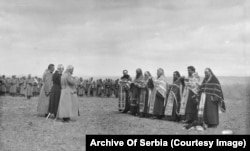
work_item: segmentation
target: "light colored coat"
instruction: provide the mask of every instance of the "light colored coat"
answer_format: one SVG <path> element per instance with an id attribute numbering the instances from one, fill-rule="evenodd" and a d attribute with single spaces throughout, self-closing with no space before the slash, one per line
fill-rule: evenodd
<path id="1" fill-rule="evenodd" d="M 70 73 L 65 72 L 62 76 L 61 79 L 61 85 L 62 89 L 60 99 L 58 108 L 58 112 L 57 117 L 60 118 L 74 118 L 78 116 L 79 114 L 78 100 L 76 92 L 76 86 L 77 82 L 75 81 Z"/>
<path id="2" fill-rule="evenodd" d="M 18 80 L 13 78 L 12 80 L 11 78 L 11 82 L 10 93 L 15 94 L 17 93 Z"/>
<path id="3" fill-rule="evenodd" d="M 33 96 L 33 89 L 32 88 L 33 80 L 31 77 L 30 79 L 26 79 L 25 83 L 23 84 L 25 84 L 24 89 L 25 87 L 25 96 L 28 97 L 29 95 L 29 97 Z"/>
<path id="4" fill-rule="evenodd" d="M 46 93 L 50 93 L 51 89 L 53 85 L 52 79 L 53 73 L 52 73 L 48 70 L 46 70 L 43 75 L 43 85 L 41 89 L 40 95 L 38 99 L 38 105 L 37 109 L 38 113 L 39 114 L 43 115 L 48 113 L 49 103 L 49 94 L 47 97 Z"/>

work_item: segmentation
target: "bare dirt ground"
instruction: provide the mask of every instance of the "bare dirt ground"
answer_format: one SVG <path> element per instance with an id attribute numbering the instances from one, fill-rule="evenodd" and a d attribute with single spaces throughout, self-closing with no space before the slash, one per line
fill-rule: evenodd
<path id="1" fill-rule="evenodd" d="M 6 96 L 0 98 L 0 145 L 0 151 L 54 151 L 85 150 L 85 140 L 86 134 L 167 134 L 221 134 L 222 130 L 227 129 L 231 129 L 236 134 L 249 134 L 249 122 L 248 117 L 249 113 L 248 106 L 249 100 L 227 100 L 227 113 L 220 113 L 220 125 L 216 128 L 208 129 L 202 132 L 194 130 L 188 131 L 182 129 L 183 124 L 161 120 L 135 117 L 129 114 L 119 113 L 117 109 L 117 98 L 86 98 L 88 97 L 79 98 L 80 106 L 80 112 L 81 116 L 74 122 L 64 123 L 50 119 L 47 120 L 43 117 L 39 117 L 36 112 L 37 102 L 37 98 L 32 98 L 30 101 L 22 97 L 14 97 Z"/>

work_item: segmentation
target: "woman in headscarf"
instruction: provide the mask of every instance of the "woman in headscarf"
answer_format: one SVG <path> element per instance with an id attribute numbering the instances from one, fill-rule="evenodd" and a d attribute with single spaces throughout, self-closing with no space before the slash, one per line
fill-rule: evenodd
<path id="1" fill-rule="evenodd" d="M 61 78 L 61 87 L 62 87 L 60 99 L 57 116 L 58 118 L 63 119 L 64 122 L 68 122 L 70 119 L 75 118 L 80 115 L 79 114 L 78 101 L 76 89 L 77 82 L 72 76 L 74 69 L 75 68 L 71 65 L 69 65 L 64 73 Z"/>
<path id="2" fill-rule="evenodd" d="M 50 95 L 49 106 L 49 114 L 53 114 L 55 118 L 57 115 L 58 106 L 59 102 L 61 93 L 61 78 L 64 68 L 62 64 L 61 64 L 59 65 L 58 65 L 57 69 L 53 75 L 52 79 L 53 83 L 53 84 Z"/>
<path id="3" fill-rule="evenodd" d="M 198 130 L 204 130 L 204 128 L 209 127 L 216 127 L 219 123 L 219 107 L 221 111 L 224 112 L 226 111 L 222 89 L 219 81 L 210 68 L 206 68 L 205 71 L 205 77 L 200 88 L 200 99 L 198 113 L 198 124 L 204 127 L 198 127 Z"/>
<path id="4" fill-rule="evenodd" d="M 132 94 L 130 107 L 130 111 L 132 115 L 136 115 L 139 114 L 139 105 L 140 93 L 140 89 L 139 89 L 141 84 L 143 83 L 143 74 L 142 69 L 138 68 L 137 70 L 136 68 L 136 76 L 134 80 L 131 85 Z"/>

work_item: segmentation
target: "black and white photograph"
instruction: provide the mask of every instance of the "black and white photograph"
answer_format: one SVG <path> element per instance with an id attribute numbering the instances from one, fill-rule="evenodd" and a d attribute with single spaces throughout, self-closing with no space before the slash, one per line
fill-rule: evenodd
<path id="1" fill-rule="evenodd" d="M 246 0 L 0 0 L 0 151 L 86 151 L 86 135 L 250 135 L 250 130 L 250 49 L 250 1 Z"/>

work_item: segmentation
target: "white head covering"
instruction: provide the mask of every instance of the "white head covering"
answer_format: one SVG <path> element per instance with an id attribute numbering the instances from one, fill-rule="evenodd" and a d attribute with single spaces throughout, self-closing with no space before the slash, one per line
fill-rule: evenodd
<path id="1" fill-rule="evenodd" d="M 57 67 L 57 70 L 61 72 L 63 72 L 64 68 L 65 67 L 61 64 L 60 63 Z"/>
<path id="2" fill-rule="evenodd" d="M 72 73 L 72 72 L 74 68 L 72 65 L 68 65 L 65 72 Z"/>

